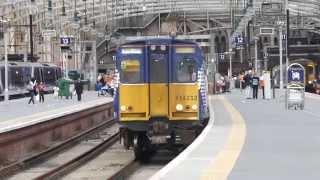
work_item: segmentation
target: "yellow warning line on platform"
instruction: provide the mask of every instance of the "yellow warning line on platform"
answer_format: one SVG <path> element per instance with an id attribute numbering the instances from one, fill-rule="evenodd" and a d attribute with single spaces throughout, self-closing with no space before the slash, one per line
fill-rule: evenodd
<path id="1" fill-rule="evenodd" d="M 246 127 L 245 122 L 242 116 L 238 110 L 223 96 L 217 96 L 213 99 L 221 101 L 231 117 L 232 125 L 230 133 L 227 141 L 224 147 L 217 155 L 212 161 L 207 169 L 205 169 L 203 174 L 201 178 L 203 180 L 223 180 L 227 179 L 239 156 L 245 141 L 246 135 Z"/>

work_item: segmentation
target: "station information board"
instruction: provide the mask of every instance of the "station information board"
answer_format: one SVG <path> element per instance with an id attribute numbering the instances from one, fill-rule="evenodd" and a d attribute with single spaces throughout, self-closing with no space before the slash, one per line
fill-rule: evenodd
<path id="1" fill-rule="evenodd" d="M 288 68 L 287 71 L 288 74 L 287 75 L 288 80 L 287 78 L 288 85 L 289 84 L 293 84 L 291 83 L 299 84 L 303 84 L 304 86 L 305 82 L 305 71 L 304 67 L 300 64 L 296 63 L 291 64 Z"/>
<path id="2" fill-rule="evenodd" d="M 70 46 L 71 44 L 71 37 L 60 37 L 60 46 Z"/>

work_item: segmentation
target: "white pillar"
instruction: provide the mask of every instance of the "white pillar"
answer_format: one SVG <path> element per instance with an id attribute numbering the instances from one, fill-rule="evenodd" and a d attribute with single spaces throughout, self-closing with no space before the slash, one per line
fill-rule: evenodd
<path id="1" fill-rule="evenodd" d="M 279 49 L 280 67 L 279 65 L 280 69 L 280 90 L 284 89 L 283 88 L 283 69 L 282 65 L 283 59 L 283 50 L 282 35 L 282 26 L 280 26 L 279 31 Z"/>
<path id="2" fill-rule="evenodd" d="M 97 67 L 96 52 L 96 41 L 93 41 L 92 44 L 92 52 L 91 50 L 92 55 L 91 58 L 92 56 L 91 64 L 92 62 L 90 70 L 91 72 L 91 87 L 94 87 L 94 85 L 97 79 Z"/>
<path id="3" fill-rule="evenodd" d="M 258 37 L 255 37 L 255 73 L 259 72 L 258 71 Z"/>
<path id="4" fill-rule="evenodd" d="M 6 36 L 8 36 L 6 32 L 4 34 L 4 43 L 5 59 L 5 90 L 4 88 L 5 101 L 8 101 L 9 99 L 9 93 L 8 88 L 9 90 L 8 85 L 9 87 L 8 78 L 8 47 L 7 45 L 8 41 L 7 43 L 8 37 Z"/>
<path id="5" fill-rule="evenodd" d="M 65 66 L 66 78 L 68 78 L 68 67 L 69 69 L 68 65 L 69 67 L 69 62 L 67 57 L 67 53 L 65 52 L 63 52 L 63 61 L 65 62 Z"/>
<path id="6" fill-rule="evenodd" d="M 232 51 L 229 51 L 229 69 L 230 71 L 229 76 L 230 81 L 232 77 Z"/>

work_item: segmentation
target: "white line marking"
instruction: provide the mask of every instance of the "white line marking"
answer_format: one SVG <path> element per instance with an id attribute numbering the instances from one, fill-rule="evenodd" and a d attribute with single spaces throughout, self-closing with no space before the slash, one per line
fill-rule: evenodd
<path id="1" fill-rule="evenodd" d="M 148 180 L 159 180 L 165 177 L 170 171 L 174 169 L 186 159 L 190 154 L 193 151 L 204 141 L 210 131 L 213 127 L 214 121 L 214 114 L 213 105 L 212 96 L 209 97 L 210 103 L 210 119 L 208 124 L 202 132 L 194 142 L 190 145 L 181 153 L 169 163 L 164 167 L 158 171 L 155 175 L 154 175 Z"/>

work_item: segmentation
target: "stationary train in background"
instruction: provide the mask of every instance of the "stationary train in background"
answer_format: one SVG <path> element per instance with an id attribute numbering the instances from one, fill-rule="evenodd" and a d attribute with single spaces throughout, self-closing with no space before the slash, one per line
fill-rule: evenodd
<path id="1" fill-rule="evenodd" d="M 8 79 L 9 95 L 22 95 L 27 93 L 27 84 L 31 77 L 33 77 L 39 82 L 41 81 L 45 83 L 46 87 L 46 91 L 52 91 L 55 84 L 58 79 L 62 77 L 62 72 L 61 68 L 53 64 L 45 63 L 18 62 L 9 61 L 8 66 Z M 0 97 L 4 96 L 5 78 L 5 67 L 4 62 L 0 62 Z"/>
<path id="2" fill-rule="evenodd" d="M 121 125 L 120 130 L 122 135 L 122 139 L 126 148 L 134 147 L 136 157 L 140 159 L 146 156 L 151 147 L 158 147 L 161 145 L 168 147 L 184 147 L 189 144 L 198 134 L 209 118 L 209 114 L 207 90 L 206 70 L 203 52 L 195 42 L 172 39 L 150 39 L 131 42 L 122 45 L 118 48 L 116 56 L 116 72 L 118 79 L 116 90 L 116 95 L 114 100 L 115 106 L 115 115 L 118 119 Z"/>
<path id="3" fill-rule="evenodd" d="M 290 63 L 298 63 L 304 66 L 304 67 L 306 71 L 305 79 L 306 91 L 310 92 L 314 92 L 315 91 L 314 86 L 314 82 L 317 78 L 317 75 L 319 75 L 319 65 L 314 61 L 307 59 L 297 59 L 299 60 L 290 61 Z M 274 79 L 274 85 L 275 87 L 279 87 L 280 81 L 280 70 L 279 65 L 272 68 L 272 76 Z M 283 70 L 284 86 L 286 86 L 286 74 L 285 63 L 283 66 Z"/>

